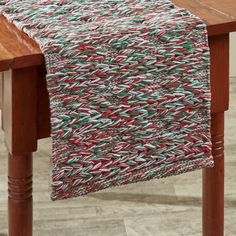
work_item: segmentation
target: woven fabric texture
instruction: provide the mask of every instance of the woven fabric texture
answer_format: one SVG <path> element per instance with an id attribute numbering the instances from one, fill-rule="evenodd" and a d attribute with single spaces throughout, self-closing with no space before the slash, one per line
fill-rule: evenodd
<path id="1" fill-rule="evenodd" d="M 63 1 L 53 0 L 0 0 L 0 10 L 7 18 L 31 37 L 36 40 L 45 56 L 47 72 L 47 87 L 49 92 L 52 128 L 51 132 L 53 152 L 52 189 L 52 200 L 61 199 L 83 195 L 110 187 L 174 175 L 194 170 L 213 166 L 213 159 L 211 153 L 210 120 L 210 107 L 209 48 L 205 24 L 197 17 L 185 10 L 177 7 L 169 0 L 67 0 Z"/>

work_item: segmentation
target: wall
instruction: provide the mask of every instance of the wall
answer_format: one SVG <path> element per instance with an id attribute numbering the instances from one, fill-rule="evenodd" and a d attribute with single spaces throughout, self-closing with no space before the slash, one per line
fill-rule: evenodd
<path id="1" fill-rule="evenodd" d="M 230 49 L 230 75 L 236 77 L 236 33 L 233 33 L 230 35 L 231 39 L 230 37 L 231 42 Z"/>

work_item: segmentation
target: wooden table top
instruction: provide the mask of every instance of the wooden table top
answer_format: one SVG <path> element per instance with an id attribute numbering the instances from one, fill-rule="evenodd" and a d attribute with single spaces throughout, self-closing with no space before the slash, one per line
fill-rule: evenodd
<path id="1" fill-rule="evenodd" d="M 40 49 L 33 39 L 30 39 L 26 34 L 19 30 L 13 25 L 6 20 L 4 16 L 0 16 L 0 71 L 38 65 L 44 65 L 44 58 L 42 53 Z M 236 7 L 235 0 L 172 0 L 177 6 L 182 7 L 186 9 L 203 19 L 207 26 L 209 36 L 213 36 L 227 33 L 231 32 L 236 31 Z"/>

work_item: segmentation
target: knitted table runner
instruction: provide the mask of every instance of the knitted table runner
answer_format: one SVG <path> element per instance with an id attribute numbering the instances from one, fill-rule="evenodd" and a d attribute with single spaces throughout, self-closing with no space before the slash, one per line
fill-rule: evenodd
<path id="1" fill-rule="evenodd" d="M 194 170 L 213 166 L 213 159 L 211 153 L 210 118 L 209 50 L 205 25 L 200 19 L 183 9 L 178 8 L 169 0 L 44 0 L 0 0 L 0 12 L 39 44 L 45 57 L 47 72 L 46 78 L 50 101 L 51 119 L 51 132 L 53 152 L 52 195 L 53 200 L 78 196 L 115 186 L 174 175 Z"/>

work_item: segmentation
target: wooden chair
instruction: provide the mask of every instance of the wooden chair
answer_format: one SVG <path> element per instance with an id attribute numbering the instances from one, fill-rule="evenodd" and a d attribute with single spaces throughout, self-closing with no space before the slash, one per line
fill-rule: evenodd
<path id="1" fill-rule="evenodd" d="M 37 140 L 50 136 L 50 131 L 48 97 L 46 88 L 45 75 L 44 58 L 37 44 L 22 32 L 15 28 L 12 24 L 8 23 L 4 17 L 0 15 L 0 72 L 2 72 L 3 81 L 2 92 L 2 126 L 5 133 L 5 143 L 9 153 L 8 175 L 9 181 L 9 198 L 8 203 L 9 225 L 9 236 L 32 236 L 32 153 L 37 150 Z M 211 127 L 213 146 L 213 153 L 216 167 L 203 170 L 203 236 L 223 236 L 224 232 L 224 112 L 228 109 L 229 97 L 229 33 L 236 30 L 236 7 L 235 0 L 173 0 L 177 5 L 187 9 L 204 20 L 207 25 L 211 54 L 211 88 L 212 92 L 211 121 Z"/>

